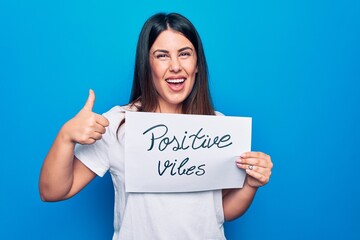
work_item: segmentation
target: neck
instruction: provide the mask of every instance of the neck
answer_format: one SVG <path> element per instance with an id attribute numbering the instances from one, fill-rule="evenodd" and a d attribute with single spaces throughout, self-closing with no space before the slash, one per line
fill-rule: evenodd
<path id="1" fill-rule="evenodd" d="M 177 105 L 172 105 L 168 104 L 168 105 L 161 104 L 159 103 L 155 111 L 155 112 L 162 113 L 172 113 L 181 114 L 182 112 L 182 106 L 181 104 Z"/>

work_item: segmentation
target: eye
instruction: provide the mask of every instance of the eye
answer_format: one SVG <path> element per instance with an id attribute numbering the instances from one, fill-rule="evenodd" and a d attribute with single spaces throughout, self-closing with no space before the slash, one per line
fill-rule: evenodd
<path id="1" fill-rule="evenodd" d="M 192 54 L 192 52 L 190 51 L 182 51 L 184 52 L 180 52 L 179 57 L 182 58 L 186 58 L 191 56 Z"/>
<path id="2" fill-rule="evenodd" d="M 169 58 L 169 55 L 165 53 L 159 53 L 155 55 L 155 58 L 161 60 L 165 60 Z"/>

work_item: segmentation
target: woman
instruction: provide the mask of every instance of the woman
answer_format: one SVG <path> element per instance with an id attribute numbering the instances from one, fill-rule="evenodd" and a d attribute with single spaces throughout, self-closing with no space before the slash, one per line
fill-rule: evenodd
<path id="1" fill-rule="evenodd" d="M 114 226 L 114 239 L 225 239 L 223 228 L 223 220 L 232 220 L 242 215 L 250 205 L 257 189 L 268 182 L 271 174 L 272 164 L 270 157 L 263 153 L 251 152 L 243 153 L 236 163 L 239 168 L 247 170 L 247 177 L 243 188 L 187 193 L 125 193 L 124 156 L 124 139 L 125 111 L 135 111 L 215 115 L 208 89 L 207 65 L 201 41 L 195 28 L 186 18 L 178 14 L 157 14 L 148 19 L 143 27 L 138 40 L 133 87 L 129 105 L 122 107 L 116 106 L 102 116 L 92 112 L 95 96 L 92 90 L 84 107 L 74 118 L 65 123 L 59 132 L 43 164 L 39 183 L 41 198 L 45 201 L 58 201 L 72 197 L 88 184 L 97 175 L 101 176 L 110 171 L 114 185 L 115 193 Z"/>

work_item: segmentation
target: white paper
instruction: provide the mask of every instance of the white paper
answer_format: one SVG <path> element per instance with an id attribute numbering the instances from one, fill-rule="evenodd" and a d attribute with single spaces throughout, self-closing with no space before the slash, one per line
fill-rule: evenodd
<path id="1" fill-rule="evenodd" d="M 185 192 L 232 188 L 242 188 L 246 173 L 237 167 L 235 161 L 244 152 L 251 151 L 251 118 L 239 117 L 214 116 L 179 114 L 147 113 L 130 111 L 126 113 L 125 134 L 125 183 L 127 192 Z"/>

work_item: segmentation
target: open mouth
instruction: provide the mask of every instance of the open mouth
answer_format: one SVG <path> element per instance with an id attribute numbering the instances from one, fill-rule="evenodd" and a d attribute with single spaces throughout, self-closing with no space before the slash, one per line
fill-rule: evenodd
<path id="1" fill-rule="evenodd" d="M 180 78 L 178 79 L 166 79 L 166 82 L 170 84 L 182 84 L 185 80 L 185 78 Z"/>
<path id="2" fill-rule="evenodd" d="M 184 89 L 185 85 L 186 78 L 182 77 L 178 77 L 180 78 L 169 78 L 164 80 L 167 82 L 168 86 L 172 91 L 177 92 L 182 91 Z"/>

